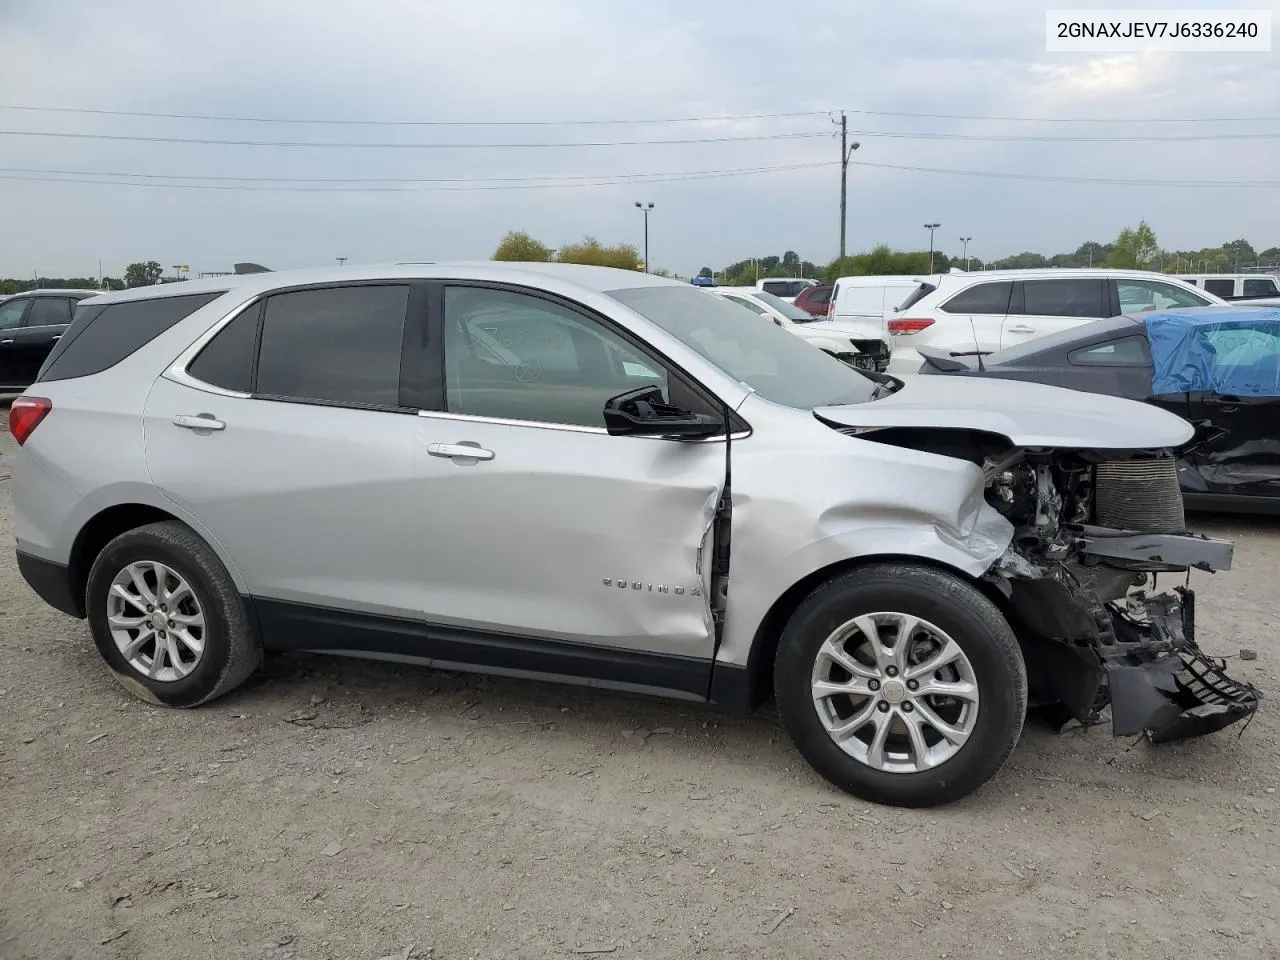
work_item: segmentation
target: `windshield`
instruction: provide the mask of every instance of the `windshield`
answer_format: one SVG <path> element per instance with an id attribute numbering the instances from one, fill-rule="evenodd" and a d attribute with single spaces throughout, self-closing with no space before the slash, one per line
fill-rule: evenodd
<path id="1" fill-rule="evenodd" d="M 878 383 L 847 365 L 812 346 L 794 334 L 771 323 L 743 323 L 741 306 L 691 287 L 651 286 L 609 291 L 608 295 L 654 323 L 735 379 L 756 391 L 767 400 L 800 409 L 871 401 Z"/>
<path id="2" fill-rule="evenodd" d="M 796 307 L 791 303 L 771 293 L 761 291 L 754 294 L 758 299 L 786 318 L 795 322 L 809 322 L 817 318 L 800 308 Z"/>

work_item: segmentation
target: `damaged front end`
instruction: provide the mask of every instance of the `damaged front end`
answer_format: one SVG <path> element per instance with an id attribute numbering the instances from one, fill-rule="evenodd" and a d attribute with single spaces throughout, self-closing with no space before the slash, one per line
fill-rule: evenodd
<path id="1" fill-rule="evenodd" d="M 1018 449 L 985 458 L 986 500 L 1015 526 L 1015 535 L 1007 551 L 986 574 L 1014 609 L 1033 693 L 1043 705 L 1056 707 L 1064 722 L 1070 717 L 1082 724 L 1100 723 L 1108 706 L 1115 736 L 1144 733 L 1154 742 L 1170 741 L 1211 733 L 1255 713 L 1261 695 L 1256 688 L 1226 676 L 1224 663 L 1207 657 L 1195 642 L 1195 594 L 1185 583 L 1163 591 L 1156 584 L 1160 574 L 1189 577 L 1190 568 L 1211 571 L 1230 569 L 1234 544 L 1186 533 L 1174 457 L 1163 451 L 1131 453 Z"/>

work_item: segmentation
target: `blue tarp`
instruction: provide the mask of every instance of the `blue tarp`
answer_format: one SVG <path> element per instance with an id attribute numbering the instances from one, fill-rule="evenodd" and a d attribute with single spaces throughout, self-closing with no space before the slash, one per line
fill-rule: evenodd
<path id="1" fill-rule="evenodd" d="M 1280 397 L 1280 307 L 1212 307 L 1154 312 L 1144 315 L 1153 361 L 1152 393 L 1158 395 L 1191 392 L 1208 392 L 1237 397 Z"/>

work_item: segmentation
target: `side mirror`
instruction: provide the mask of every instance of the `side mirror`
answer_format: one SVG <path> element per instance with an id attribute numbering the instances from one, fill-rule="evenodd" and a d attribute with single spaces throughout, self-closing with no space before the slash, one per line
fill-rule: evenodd
<path id="1" fill-rule="evenodd" d="M 616 436 L 647 436 L 695 439 L 718 435 L 725 429 L 722 417 L 695 413 L 672 405 L 663 400 L 661 390 L 651 384 L 610 398 L 604 406 L 604 418 L 608 434 Z"/>

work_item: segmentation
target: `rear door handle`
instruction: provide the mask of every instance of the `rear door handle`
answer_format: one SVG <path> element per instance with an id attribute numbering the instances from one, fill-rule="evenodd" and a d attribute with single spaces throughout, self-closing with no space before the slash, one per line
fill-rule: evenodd
<path id="1" fill-rule="evenodd" d="M 180 415 L 173 417 L 172 421 L 174 425 L 182 428 L 194 430 L 220 431 L 226 428 L 225 422 L 214 418 L 209 414 L 193 415 Z"/>
<path id="2" fill-rule="evenodd" d="M 11 338 L 8 339 L 0 340 L 0 345 L 11 344 L 15 341 Z"/>
<path id="3" fill-rule="evenodd" d="M 1034 333 L 1036 328 L 1023 324 L 1019 324 L 1008 327 L 1008 332 L 1015 333 Z"/>
<path id="4" fill-rule="evenodd" d="M 56 335 L 51 338 L 54 341 L 60 340 L 61 336 L 62 335 Z"/>
<path id="5" fill-rule="evenodd" d="M 482 448 L 477 443 L 464 441 L 456 444 L 442 443 L 432 443 L 427 445 L 427 452 L 433 456 L 453 459 L 454 458 L 486 461 L 493 460 L 495 456 L 493 451 Z"/>

